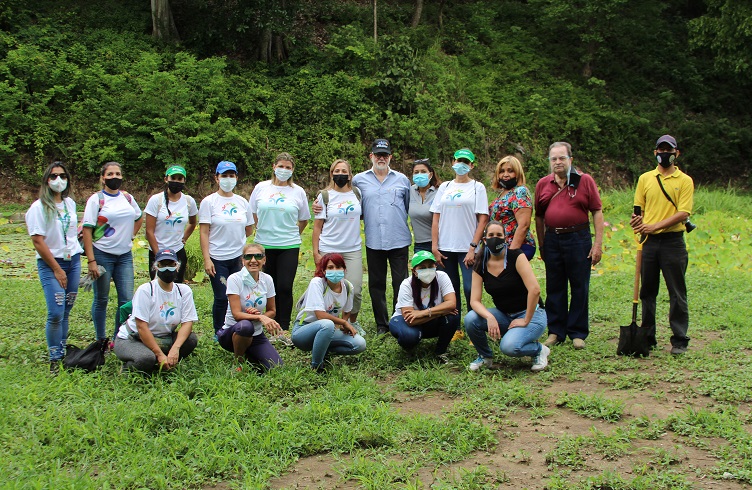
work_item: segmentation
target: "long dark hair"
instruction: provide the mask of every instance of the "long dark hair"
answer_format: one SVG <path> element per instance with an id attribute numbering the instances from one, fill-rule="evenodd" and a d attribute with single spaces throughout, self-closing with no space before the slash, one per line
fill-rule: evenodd
<path id="1" fill-rule="evenodd" d="M 422 165 L 426 167 L 432 175 L 428 185 L 437 188 L 441 184 L 441 180 L 438 177 L 428 158 L 416 160 L 412 163 L 412 170 L 414 170 L 417 165 Z"/>
<path id="2" fill-rule="evenodd" d="M 51 173 L 54 168 L 62 168 L 67 178 L 68 185 L 61 193 L 61 198 L 64 199 L 68 197 L 72 197 L 71 190 L 72 187 L 71 176 L 67 168 L 63 162 L 56 161 L 49 164 L 43 175 L 39 193 L 39 198 L 42 204 L 44 212 L 46 218 L 49 219 L 56 213 L 56 208 L 54 198 L 54 193 L 48 184 Z"/>
<path id="3" fill-rule="evenodd" d="M 438 279 L 436 276 L 430 284 L 430 289 L 429 302 L 427 306 L 423 306 L 421 299 L 421 291 L 423 287 L 423 283 L 418 278 L 414 272 L 411 278 L 411 287 L 414 306 L 419 310 L 423 310 L 435 306 L 439 293 Z"/>
<path id="4" fill-rule="evenodd" d="M 494 220 L 490 220 L 485 227 L 483 231 L 482 238 L 480 241 L 476 250 L 475 259 L 473 270 L 475 272 L 482 276 L 484 274 L 490 254 L 485 244 L 485 240 L 488 228 L 493 225 L 497 225 L 503 228 L 503 226 L 501 222 Z"/>

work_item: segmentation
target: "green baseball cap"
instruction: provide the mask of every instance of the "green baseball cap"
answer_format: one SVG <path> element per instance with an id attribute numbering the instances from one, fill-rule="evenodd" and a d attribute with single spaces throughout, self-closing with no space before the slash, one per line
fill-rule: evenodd
<path id="1" fill-rule="evenodd" d="M 185 177 L 187 177 L 185 168 L 181 166 L 177 165 L 173 165 L 166 170 L 165 175 L 166 176 L 170 176 L 176 174 L 180 174 L 184 176 Z"/>
<path id="2" fill-rule="evenodd" d="M 464 149 L 457 150 L 454 154 L 454 158 L 455 160 L 459 160 L 460 158 L 464 158 L 468 160 L 473 164 L 475 160 L 475 156 L 472 151 L 466 148 L 462 148 Z"/>
<path id="3" fill-rule="evenodd" d="M 412 267 L 416 266 L 427 260 L 431 261 L 436 262 L 435 256 L 429 251 L 421 250 L 414 254 L 411 260 Z"/>

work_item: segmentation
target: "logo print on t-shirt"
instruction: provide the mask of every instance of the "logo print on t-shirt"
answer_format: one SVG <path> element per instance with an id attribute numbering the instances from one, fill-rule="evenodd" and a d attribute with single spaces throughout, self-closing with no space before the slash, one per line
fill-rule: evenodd
<path id="1" fill-rule="evenodd" d="M 246 308 L 256 308 L 262 305 L 263 301 L 263 296 L 260 292 L 253 291 L 245 297 L 244 302 Z"/>
<path id="2" fill-rule="evenodd" d="M 453 190 L 454 194 L 449 194 L 449 200 L 453 201 L 453 200 L 462 196 L 464 192 L 464 189 L 458 189 L 454 191 Z"/>
<path id="3" fill-rule="evenodd" d="M 166 320 L 171 316 L 174 316 L 175 314 L 176 305 L 170 301 L 166 301 L 161 305 L 159 309 L 160 313 L 160 317 Z"/>
<path id="4" fill-rule="evenodd" d="M 272 193 L 269 197 L 268 201 L 277 204 L 286 200 L 286 196 L 285 194 L 281 192 L 276 192 L 278 193 Z M 274 197 L 277 196 L 279 197 Z"/>
<path id="5" fill-rule="evenodd" d="M 346 216 L 349 212 L 354 210 L 354 204 L 352 200 L 348 200 L 337 205 L 338 211 L 338 213 L 344 213 Z"/>
<path id="6" fill-rule="evenodd" d="M 177 212 L 176 213 L 172 213 L 167 217 L 165 218 L 165 222 L 174 228 L 175 224 L 182 223 L 183 221 L 183 217 L 181 213 Z"/>
<path id="7" fill-rule="evenodd" d="M 231 202 L 226 204 L 222 206 L 222 213 L 232 217 L 234 214 L 238 212 L 236 204 Z"/>

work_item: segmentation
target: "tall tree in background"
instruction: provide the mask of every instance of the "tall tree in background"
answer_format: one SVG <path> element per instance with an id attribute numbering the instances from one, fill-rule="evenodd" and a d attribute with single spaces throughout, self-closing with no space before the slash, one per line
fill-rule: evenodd
<path id="1" fill-rule="evenodd" d="M 176 42 L 180 40 L 179 34 L 175 24 L 170 6 L 169 0 L 151 0 L 151 6 L 153 29 L 152 36 L 158 39 L 170 42 Z"/>
<path id="2" fill-rule="evenodd" d="M 748 0 L 705 0 L 708 7 L 708 13 L 689 22 L 692 35 L 692 41 L 695 46 L 708 48 L 715 56 L 716 67 L 722 70 L 729 70 L 734 73 L 746 77 L 749 82 L 752 77 L 752 3 Z"/>
<path id="3" fill-rule="evenodd" d="M 419 24 L 421 20 L 422 13 L 423 7 L 423 0 L 415 0 L 415 5 L 411 24 L 412 28 L 416 28 Z"/>

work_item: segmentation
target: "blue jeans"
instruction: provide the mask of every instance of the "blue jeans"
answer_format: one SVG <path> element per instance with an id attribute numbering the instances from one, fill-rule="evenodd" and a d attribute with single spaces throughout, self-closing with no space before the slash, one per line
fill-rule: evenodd
<path id="1" fill-rule="evenodd" d="M 364 351 L 366 347 L 366 340 L 360 335 L 351 336 L 336 328 L 334 322 L 328 318 L 305 324 L 294 323 L 292 330 L 292 340 L 294 345 L 301 350 L 312 352 L 311 367 L 318 368 L 323 362 L 325 356 L 329 353 L 344 355 L 351 355 L 358 354 Z"/>
<path id="2" fill-rule="evenodd" d="M 572 339 L 578 338 L 585 339 L 589 333 L 589 289 L 591 270 L 591 260 L 588 256 L 592 245 L 592 241 L 589 228 L 576 232 L 557 235 L 552 232 L 545 232 L 543 252 L 546 271 L 546 310 L 548 317 L 548 329 L 550 334 L 555 334 L 561 342 L 568 336 Z M 567 308 L 568 288 L 569 288 L 571 297 Z"/>
<path id="3" fill-rule="evenodd" d="M 219 330 L 223 328 L 228 305 L 228 299 L 226 293 L 226 288 L 227 278 L 232 274 L 240 271 L 242 267 L 241 255 L 234 259 L 224 260 L 211 259 L 214 265 L 215 271 L 214 277 L 210 277 L 210 283 L 213 291 L 214 299 L 212 310 L 213 327 L 216 334 Z"/>
<path id="4" fill-rule="evenodd" d="M 404 349 L 411 349 L 418 345 L 422 338 L 438 338 L 435 350 L 436 355 L 445 353 L 453 336 L 459 325 L 459 314 L 441 316 L 428 322 L 414 326 L 409 326 L 402 316 L 397 316 L 390 319 L 389 325 L 390 333 L 396 338 L 399 345 Z"/>
<path id="5" fill-rule="evenodd" d="M 472 267 L 466 267 L 463 261 L 467 252 L 448 252 L 440 250 L 440 253 L 446 257 L 443 261 L 445 267 L 437 267 L 437 269 L 446 272 L 450 279 L 455 290 L 456 298 L 456 307 L 459 313 L 462 314 L 462 302 L 460 293 L 460 272 L 462 277 L 462 289 L 464 293 L 467 310 L 470 311 L 470 298 L 472 279 Z"/>
<path id="6" fill-rule="evenodd" d="M 38 273 L 45 297 L 48 315 L 45 329 L 50 361 L 57 361 L 64 358 L 69 328 L 69 313 L 76 299 L 80 278 L 81 263 L 80 254 L 75 254 L 69 262 L 62 259 L 56 259 L 58 263 L 67 276 L 67 287 L 63 289 L 49 266 L 41 259 L 37 259 Z"/>
<path id="7" fill-rule="evenodd" d="M 547 318 L 546 311 L 540 308 L 536 309 L 531 321 L 526 327 L 519 327 L 507 329 L 512 320 L 525 317 L 526 310 L 512 314 L 506 314 L 495 308 L 488 308 L 498 323 L 502 337 L 500 343 L 500 349 L 503 354 L 512 357 L 537 356 L 542 348 L 538 340 L 546 328 Z M 492 358 L 493 354 L 488 345 L 487 336 L 488 327 L 487 320 L 472 311 L 465 316 L 465 327 L 467 334 L 481 357 Z"/>
<path id="8" fill-rule="evenodd" d="M 528 261 L 532 261 L 536 251 L 536 247 L 525 243 L 520 246 L 520 248 L 521 252 L 525 255 L 528 260 Z"/>
<path id="9" fill-rule="evenodd" d="M 132 299 L 134 291 L 134 280 L 133 259 L 131 251 L 121 255 L 116 255 L 104 252 L 94 247 L 94 256 L 98 266 L 102 266 L 107 270 L 93 284 L 94 299 L 92 304 L 91 313 L 95 328 L 97 341 L 106 338 L 106 316 L 111 280 L 114 282 L 118 298 L 118 308 Z M 114 324 L 114 329 L 112 337 L 114 339 L 117 333 L 117 309 L 113 318 Z"/>

